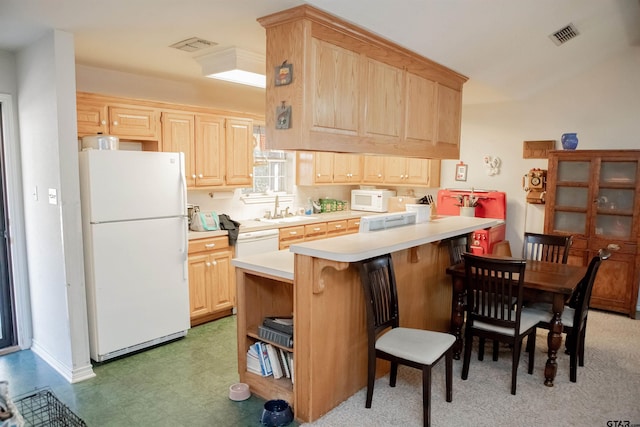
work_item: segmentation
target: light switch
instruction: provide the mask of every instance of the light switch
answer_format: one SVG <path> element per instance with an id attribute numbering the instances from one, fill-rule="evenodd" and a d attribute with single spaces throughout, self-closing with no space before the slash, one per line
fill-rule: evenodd
<path id="1" fill-rule="evenodd" d="M 53 188 L 49 188 L 48 191 L 48 196 L 49 204 L 57 205 L 58 201 L 57 196 L 57 190 Z"/>

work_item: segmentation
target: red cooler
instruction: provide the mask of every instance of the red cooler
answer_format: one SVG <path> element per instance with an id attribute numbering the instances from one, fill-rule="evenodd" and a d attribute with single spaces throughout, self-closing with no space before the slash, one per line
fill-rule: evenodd
<path id="1" fill-rule="evenodd" d="M 437 213 L 441 215 L 451 215 L 456 216 L 460 215 L 459 196 L 471 196 L 472 193 L 479 200 L 475 210 L 475 217 L 487 218 L 506 219 L 506 193 L 492 190 L 481 190 L 451 189 L 438 190 L 437 201 Z M 505 239 L 506 224 L 502 224 L 497 226 L 486 229 L 475 230 L 471 235 L 471 243 L 470 248 L 472 253 L 481 255 L 493 253 L 494 246 Z"/>

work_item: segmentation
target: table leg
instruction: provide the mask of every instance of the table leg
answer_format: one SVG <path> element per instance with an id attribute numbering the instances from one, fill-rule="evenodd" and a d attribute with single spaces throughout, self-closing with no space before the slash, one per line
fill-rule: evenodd
<path id="1" fill-rule="evenodd" d="M 452 297 L 451 319 L 450 326 L 450 332 L 455 336 L 456 340 L 453 346 L 453 355 L 454 359 L 459 360 L 462 352 L 463 343 L 462 334 L 462 327 L 464 320 L 464 279 L 461 277 L 452 277 L 453 292 Z"/>
<path id="2" fill-rule="evenodd" d="M 553 308 L 554 316 L 550 323 L 550 329 L 548 335 L 548 359 L 545 368 L 545 380 L 544 384 L 549 387 L 552 387 L 557 371 L 557 352 L 561 346 L 563 326 L 561 320 L 562 313 L 564 309 L 564 300 L 562 295 L 554 295 Z"/>

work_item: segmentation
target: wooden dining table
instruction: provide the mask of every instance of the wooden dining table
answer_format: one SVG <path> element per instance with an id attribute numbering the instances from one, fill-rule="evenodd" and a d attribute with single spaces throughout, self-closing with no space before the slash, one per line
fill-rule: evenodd
<path id="1" fill-rule="evenodd" d="M 548 334 L 548 357 L 545 367 L 545 385 L 552 388 L 557 370 L 557 353 L 561 345 L 563 325 L 561 321 L 564 305 L 586 273 L 587 267 L 564 264 L 527 260 L 524 281 L 524 299 L 528 301 L 552 303 L 553 318 L 550 323 L 551 327 Z M 450 267 L 445 271 L 453 277 L 453 288 L 450 332 L 457 338 L 454 346 L 454 358 L 459 359 L 463 346 L 462 329 L 464 321 L 465 299 L 465 269 L 463 262 Z M 489 257 L 502 258 L 509 258 L 504 256 L 492 255 L 484 255 Z"/>

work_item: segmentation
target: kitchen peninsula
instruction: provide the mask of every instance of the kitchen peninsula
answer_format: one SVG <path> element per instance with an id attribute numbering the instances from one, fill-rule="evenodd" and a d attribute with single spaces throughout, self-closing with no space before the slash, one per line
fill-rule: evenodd
<path id="1" fill-rule="evenodd" d="M 267 399 L 280 398 L 292 402 L 297 420 L 308 422 L 316 420 L 366 385 L 367 351 L 366 316 L 364 300 L 357 269 L 353 263 L 385 253 L 392 253 L 398 288 L 401 326 L 449 331 L 451 303 L 450 279 L 445 271 L 449 263 L 447 248 L 439 244 L 442 240 L 503 223 L 500 219 L 460 217 L 441 217 L 425 223 L 413 224 L 374 232 L 354 234 L 291 245 L 290 249 L 235 259 L 232 264 L 236 265 L 238 314 L 238 366 L 240 381 L 249 384 L 253 392 Z M 256 330 L 266 316 L 289 316 L 294 315 L 294 349 L 294 382 L 286 378 L 261 377 L 246 371 L 246 356 L 248 347 L 260 339 Z M 379 376 L 388 371 L 388 365 L 379 363 Z"/>

